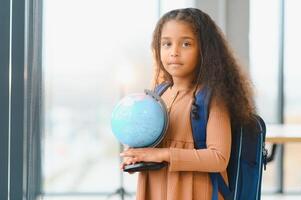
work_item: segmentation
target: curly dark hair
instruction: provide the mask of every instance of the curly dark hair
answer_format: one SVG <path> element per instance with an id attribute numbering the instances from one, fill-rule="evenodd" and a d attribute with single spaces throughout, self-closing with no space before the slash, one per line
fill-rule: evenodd
<path id="1" fill-rule="evenodd" d="M 198 67 L 196 71 L 195 79 L 193 82 L 196 86 L 202 85 L 210 88 L 212 97 L 224 103 L 229 111 L 232 123 L 247 124 L 251 121 L 252 115 L 255 111 L 251 83 L 247 74 L 242 71 L 242 68 L 235 58 L 222 32 L 212 19 L 207 14 L 196 8 L 186 8 L 173 10 L 163 15 L 157 24 L 153 34 L 152 43 L 152 48 L 154 55 L 155 65 L 154 84 L 155 86 L 163 82 L 169 82 L 173 84 L 172 76 L 165 70 L 161 61 L 160 50 L 161 44 L 161 35 L 162 29 L 165 23 L 171 20 L 177 20 L 185 22 L 191 25 L 192 29 L 196 35 L 200 49 L 199 56 Z M 195 88 L 194 95 L 195 96 L 196 89 Z"/>

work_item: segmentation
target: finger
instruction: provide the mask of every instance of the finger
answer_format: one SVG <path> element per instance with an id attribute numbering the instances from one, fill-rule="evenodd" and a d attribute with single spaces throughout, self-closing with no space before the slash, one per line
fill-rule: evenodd
<path id="1" fill-rule="evenodd" d="M 121 157 L 133 157 L 136 155 L 132 152 L 134 151 L 127 150 L 125 151 L 124 151 L 121 153 L 120 154 Z"/>
<path id="2" fill-rule="evenodd" d="M 122 163 L 120 167 L 121 170 L 124 170 L 126 165 L 128 165 L 126 163 Z M 129 174 L 134 174 L 135 172 L 128 171 Z"/>
<path id="3" fill-rule="evenodd" d="M 126 167 L 126 162 L 125 164 L 124 162 L 120 164 L 120 169 L 123 170 L 124 170 L 125 165 Z"/>
<path id="4" fill-rule="evenodd" d="M 126 162 L 127 166 L 128 165 L 134 164 L 134 159 L 133 158 L 129 158 Z"/>
<path id="5" fill-rule="evenodd" d="M 128 158 L 124 159 L 120 165 L 120 168 L 123 169 L 124 169 L 124 166 L 127 165 L 128 161 Z"/>
<path id="6" fill-rule="evenodd" d="M 140 161 L 141 160 L 137 157 L 133 157 L 135 158 L 132 158 L 133 164 L 134 164 Z"/>
<path id="7" fill-rule="evenodd" d="M 132 160 L 126 159 L 128 160 L 123 161 L 120 165 L 120 169 L 124 170 L 125 166 L 133 164 Z"/>
<path id="8" fill-rule="evenodd" d="M 128 159 L 129 158 L 124 158 L 120 165 L 120 169 L 124 169 L 124 166 L 127 165 Z"/>

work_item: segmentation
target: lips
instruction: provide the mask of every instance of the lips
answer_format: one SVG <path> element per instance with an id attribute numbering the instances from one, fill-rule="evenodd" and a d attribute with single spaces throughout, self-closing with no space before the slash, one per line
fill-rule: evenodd
<path id="1" fill-rule="evenodd" d="M 169 62 L 168 65 L 175 66 L 179 66 L 184 65 L 182 63 L 178 62 Z"/>

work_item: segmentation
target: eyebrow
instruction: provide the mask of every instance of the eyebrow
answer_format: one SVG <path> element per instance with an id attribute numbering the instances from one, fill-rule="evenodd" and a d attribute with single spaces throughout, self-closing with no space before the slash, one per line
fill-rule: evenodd
<path id="1" fill-rule="evenodd" d="M 184 36 L 180 38 L 183 39 L 188 39 L 193 40 L 195 39 L 189 36 Z M 169 37 L 161 37 L 161 39 L 172 39 Z"/>

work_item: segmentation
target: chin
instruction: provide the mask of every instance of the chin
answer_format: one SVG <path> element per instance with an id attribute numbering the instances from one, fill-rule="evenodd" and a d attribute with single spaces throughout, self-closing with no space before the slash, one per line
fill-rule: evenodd
<path id="1" fill-rule="evenodd" d="M 179 74 L 183 74 L 183 71 L 179 68 L 171 68 L 173 69 L 169 69 L 168 72 L 171 74 L 176 74 L 174 75 Z"/>
<path id="2" fill-rule="evenodd" d="M 171 76 L 177 78 L 185 78 L 186 76 L 184 74 L 180 73 L 171 73 Z"/>

